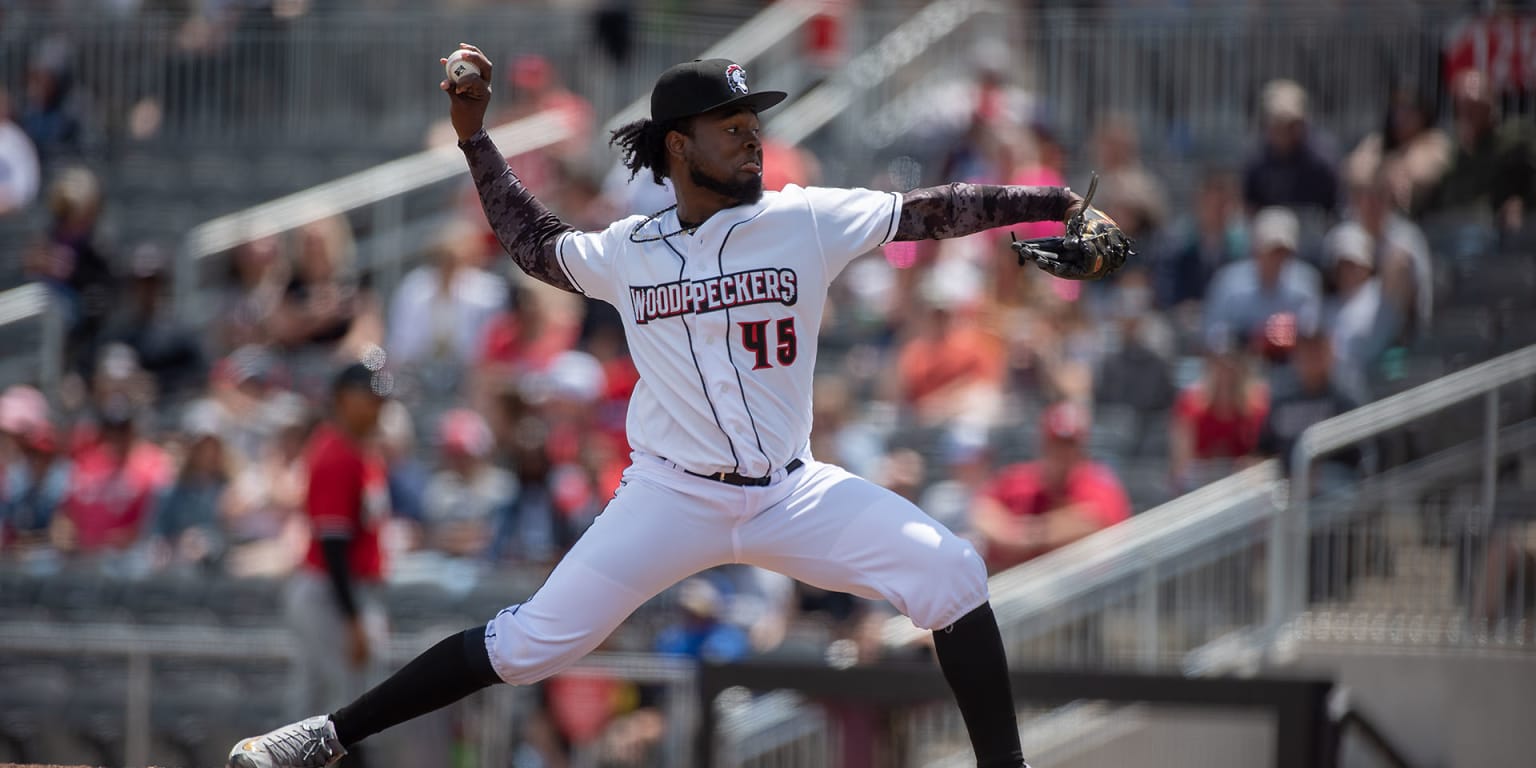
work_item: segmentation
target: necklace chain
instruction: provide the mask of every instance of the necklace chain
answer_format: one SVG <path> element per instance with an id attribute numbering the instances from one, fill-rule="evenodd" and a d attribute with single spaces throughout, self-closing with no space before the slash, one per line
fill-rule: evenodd
<path id="1" fill-rule="evenodd" d="M 644 237 L 640 237 L 641 230 L 653 222 L 659 222 L 660 217 L 676 209 L 678 205 L 674 204 L 647 217 L 635 226 L 629 236 L 630 241 L 634 243 L 642 243 L 659 241 L 682 234 L 692 235 L 697 229 L 699 225 L 683 226 L 673 232 Z"/>

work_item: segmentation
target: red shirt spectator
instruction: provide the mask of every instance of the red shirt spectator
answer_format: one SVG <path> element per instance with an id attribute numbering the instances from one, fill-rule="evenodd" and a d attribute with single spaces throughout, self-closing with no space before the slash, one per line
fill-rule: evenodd
<path id="1" fill-rule="evenodd" d="M 349 537 L 348 560 L 352 576 L 363 581 L 377 581 L 383 578 L 383 555 L 379 536 L 389 508 L 386 470 L 382 458 L 356 444 L 334 425 L 323 424 L 316 428 L 307 450 L 310 479 L 305 503 L 314 534 L 306 560 L 307 567 L 322 573 L 327 571 L 319 540 L 329 534 Z"/>
<path id="2" fill-rule="evenodd" d="M 172 463 L 166 453 L 153 443 L 137 439 L 130 419 L 124 413 L 104 423 L 95 439 L 86 440 L 76 451 L 70 485 L 62 506 L 72 534 L 68 548 L 84 553 L 126 548 L 136 542 L 157 496 L 172 478 Z"/>
<path id="3" fill-rule="evenodd" d="M 1108 468 L 1087 459 L 1084 445 L 1088 431 L 1086 412 L 1076 404 L 1064 403 L 1051 407 L 1041 419 L 1045 431 L 1041 459 L 1005 468 L 982 493 L 973 512 L 975 526 L 983 538 L 981 550 L 991 573 L 1023 563 L 1130 517 L 1130 501 L 1116 476 Z"/>
<path id="4" fill-rule="evenodd" d="M 1268 388 L 1251 374 L 1242 349 L 1234 343 L 1226 343 L 1207 356 L 1204 377 L 1181 393 L 1175 405 L 1170 440 L 1170 468 L 1176 490 L 1183 491 L 1201 485 L 1200 463 L 1235 459 L 1252 454 L 1257 448 L 1259 435 L 1269 408 Z M 1211 479 L 1230 471 L 1230 466 L 1211 466 Z"/>
<path id="5" fill-rule="evenodd" d="M 1253 388 L 1240 403 L 1224 404 L 1215 399 L 1203 384 L 1197 383 L 1181 393 L 1175 405 L 1176 428 L 1189 429 L 1193 459 L 1234 458 L 1252 453 L 1256 447 L 1258 434 L 1268 407 L 1267 395 L 1262 387 Z"/>

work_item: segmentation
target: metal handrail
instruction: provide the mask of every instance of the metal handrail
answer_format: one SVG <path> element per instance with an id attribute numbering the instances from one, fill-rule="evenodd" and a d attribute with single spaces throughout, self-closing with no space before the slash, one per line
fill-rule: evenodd
<path id="1" fill-rule="evenodd" d="M 1026 563 L 994 575 L 988 582 L 992 605 L 1000 626 L 1019 625 L 1070 603 L 1082 595 L 1137 574 L 1151 566 L 1176 558 L 1270 514 L 1273 506 L 1266 503 L 1279 477 L 1279 464 L 1272 459 L 1236 473 Z M 882 629 L 886 646 L 901 646 L 916 641 L 924 634 L 903 617 L 892 617 Z M 1145 632 L 1148 642 L 1155 642 L 1156 632 Z M 1246 509 L 1249 514 L 1234 514 L 1233 509 Z"/>
<path id="2" fill-rule="evenodd" d="M 191 306 L 200 260 L 246 243 L 288 231 L 342 213 L 353 211 L 464 174 L 461 152 L 454 146 L 446 145 L 410 155 L 243 210 L 217 218 L 196 227 L 186 236 L 175 275 L 175 300 L 178 313 L 186 314 Z M 505 154 L 515 155 L 538 150 L 569 138 L 572 126 L 553 109 L 517 120 L 489 131 L 491 137 Z"/>
<path id="3" fill-rule="evenodd" d="M 1536 377 L 1536 344 L 1451 374 L 1311 426 L 1298 437 L 1291 456 L 1291 481 L 1288 507 L 1275 517 L 1269 555 L 1270 609 L 1267 629 L 1275 634 L 1289 618 L 1305 609 L 1309 539 L 1308 526 L 1312 465 L 1317 458 L 1344 447 L 1364 441 L 1479 396 L 1486 397 L 1484 424 L 1483 486 L 1482 513 L 1490 515 L 1495 501 L 1498 446 L 1499 390 L 1504 386 Z"/>
<path id="4" fill-rule="evenodd" d="M 1529 378 L 1536 377 L 1536 346 L 1530 346 L 1453 373 L 1313 425 L 1299 436 L 1291 467 L 1297 472 L 1307 460 L 1375 436 L 1481 394 Z"/>
<path id="5" fill-rule="evenodd" d="M 64 339 L 65 333 L 63 313 L 44 284 L 30 283 L 0 293 L 0 327 L 36 318 L 42 322 L 42 333 L 38 353 L 37 385 L 50 398 L 56 398 L 63 375 Z"/>
<path id="6" fill-rule="evenodd" d="M 36 283 L 29 283 L 0 293 L 0 325 L 6 325 L 43 314 L 48 306 L 48 294 L 46 286 Z"/>

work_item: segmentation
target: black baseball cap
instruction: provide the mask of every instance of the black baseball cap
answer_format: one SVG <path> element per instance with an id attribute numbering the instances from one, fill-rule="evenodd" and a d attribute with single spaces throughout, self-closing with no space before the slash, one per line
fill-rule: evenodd
<path id="1" fill-rule="evenodd" d="M 667 122 L 708 112 L 728 106 L 741 106 L 758 113 L 782 102 L 788 95 L 781 91 L 749 91 L 745 69 L 728 59 L 705 59 L 679 64 L 668 69 L 657 80 L 651 96 L 651 119 L 656 122 Z"/>

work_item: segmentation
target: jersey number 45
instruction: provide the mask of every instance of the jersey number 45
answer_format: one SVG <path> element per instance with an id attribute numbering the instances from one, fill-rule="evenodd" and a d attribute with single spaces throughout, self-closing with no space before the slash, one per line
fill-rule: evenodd
<path id="1" fill-rule="evenodd" d="M 768 326 L 770 322 L 774 323 L 777 335 L 776 356 L 779 366 L 788 366 L 794 363 L 797 355 L 797 339 L 794 324 L 794 317 L 773 321 L 767 320 L 740 322 L 743 346 L 755 356 L 754 370 L 771 368 L 768 335 Z"/>

